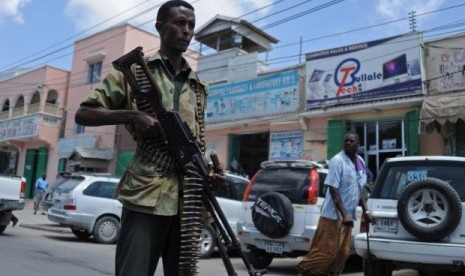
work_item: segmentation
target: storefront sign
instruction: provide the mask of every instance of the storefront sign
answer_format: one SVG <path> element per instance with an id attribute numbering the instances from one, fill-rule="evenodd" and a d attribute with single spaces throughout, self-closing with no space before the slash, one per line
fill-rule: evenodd
<path id="1" fill-rule="evenodd" d="M 303 131 L 294 131 L 292 132 L 277 132 L 271 133 L 270 138 L 270 160 L 290 160 L 301 159 L 301 155 L 303 142 Z"/>
<path id="2" fill-rule="evenodd" d="M 341 103 L 387 97 L 392 97 L 422 92 L 419 34 L 410 34 L 408 35 L 394 37 L 312 53 L 306 54 L 306 95 L 307 107 Z"/>
<path id="3" fill-rule="evenodd" d="M 430 84 L 430 89 L 439 92 L 445 92 L 465 89 L 465 49 L 461 48 L 465 40 L 462 36 L 461 38 L 456 38 L 451 41 L 449 45 L 443 43 L 439 46 L 435 46 L 434 43 L 428 45 L 427 70 L 430 73 L 428 77 L 432 80 Z"/>
<path id="4" fill-rule="evenodd" d="M 265 116 L 275 115 L 297 111 L 299 106 L 298 83 L 298 76 L 297 71 L 290 71 L 276 74 L 270 76 L 257 78 L 252 80 L 228 84 L 214 85 L 209 88 L 209 95 L 207 101 L 207 123 L 223 122 L 240 119 L 259 118 Z"/>
<path id="5" fill-rule="evenodd" d="M 11 119 L 0 123 L 0 141 L 11 139 L 15 139 L 29 137 L 34 137 L 38 136 L 38 126 L 39 116 L 35 115 L 29 117 L 17 119 Z"/>

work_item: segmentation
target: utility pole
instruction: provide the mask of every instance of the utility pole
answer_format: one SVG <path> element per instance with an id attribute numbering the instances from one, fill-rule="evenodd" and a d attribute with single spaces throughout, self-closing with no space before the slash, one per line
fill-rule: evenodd
<path id="1" fill-rule="evenodd" d="M 416 30 L 416 17 L 415 13 L 417 12 L 413 11 L 409 13 L 409 27 L 410 25 L 411 32 L 415 32 Z"/>

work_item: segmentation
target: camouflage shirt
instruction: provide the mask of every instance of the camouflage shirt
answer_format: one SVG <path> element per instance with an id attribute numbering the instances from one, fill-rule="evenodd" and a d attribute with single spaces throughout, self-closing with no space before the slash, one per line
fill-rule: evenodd
<path id="1" fill-rule="evenodd" d="M 178 211 L 179 188 L 182 183 L 182 178 L 174 169 L 170 174 L 160 170 L 154 166 L 143 161 L 137 152 L 125 171 L 115 192 L 115 198 L 122 202 L 125 207 L 136 211 L 167 216 L 176 215 Z M 187 123 L 191 131 L 199 141 L 202 133 L 200 122 L 204 120 L 204 114 L 206 106 L 207 87 L 206 83 L 199 80 L 197 76 L 191 69 L 185 60 L 183 73 L 187 75 L 187 80 L 179 86 L 180 90 L 176 93 L 176 82 L 174 77 L 168 69 L 169 63 L 158 53 L 148 59 L 148 66 L 152 70 L 154 79 L 161 89 L 163 105 L 169 110 L 177 110 L 182 120 Z M 113 110 L 124 109 L 138 110 L 136 101 L 121 72 L 114 70 L 109 73 L 98 87 L 94 89 L 88 97 L 83 101 L 82 105 L 98 106 Z M 139 141 L 132 125 L 125 125 L 136 141 Z M 180 98 L 176 104 L 175 98 Z"/>

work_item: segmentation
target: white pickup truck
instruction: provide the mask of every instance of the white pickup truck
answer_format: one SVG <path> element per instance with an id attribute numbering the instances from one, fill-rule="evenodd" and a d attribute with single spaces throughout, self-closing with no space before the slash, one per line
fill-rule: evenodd
<path id="1" fill-rule="evenodd" d="M 0 233 L 2 233 L 10 222 L 13 210 L 23 210 L 25 205 L 24 196 L 26 185 L 26 181 L 24 177 L 11 175 L 7 174 L 0 174 Z"/>

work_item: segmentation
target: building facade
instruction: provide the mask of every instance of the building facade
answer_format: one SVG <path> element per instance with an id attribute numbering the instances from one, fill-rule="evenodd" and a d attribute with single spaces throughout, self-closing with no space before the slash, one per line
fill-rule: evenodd
<path id="1" fill-rule="evenodd" d="M 49 66 L 25 72 L 0 82 L 0 172 L 10 171 L 16 174 L 25 176 L 27 183 L 25 194 L 26 198 L 32 198 L 34 194 L 34 182 L 45 173 L 53 178 L 57 175 L 57 145 L 64 132 L 64 123 L 66 115 L 65 108 L 67 100 L 67 95 L 69 72 Z"/>
<path id="2" fill-rule="evenodd" d="M 326 160 L 341 150 L 344 133 L 349 130 L 356 130 L 361 139 L 360 152 L 372 172 L 376 173 L 386 158 L 401 155 L 465 155 L 465 135 L 463 107 L 465 91 L 465 53 L 459 46 L 463 44 L 465 36 L 423 42 L 421 33 L 413 33 L 308 53 L 305 63 L 276 70 L 268 70 L 267 62 L 258 59 L 259 54 L 268 52 L 278 40 L 245 21 L 217 15 L 198 30 L 195 39 L 215 53 L 205 55 L 189 50 L 185 56 L 201 78 L 210 82 L 207 110 L 207 149 L 218 153 L 221 162 L 231 171 L 251 177 L 265 160 L 288 159 Z M 80 103 L 113 67 L 111 62 L 140 45 L 148 57 L 159 49 L 159 36 L 128 24 L 122 24 L 75 42 L 71 72 L 46 66 L 32 71 L 27 71 L 0 82 L 0 170 L 11 168 L 18 174 L 26 176 L 28 183 L 27 196 L 33 197 L 32 182 L 44 172 L 53 181 L 59 171 L 80 171 L 109 172 L 120 176 L 135 152 L 136 144 L 123 126 L 86 127 L 75 124 L 74 117 Z"/>

